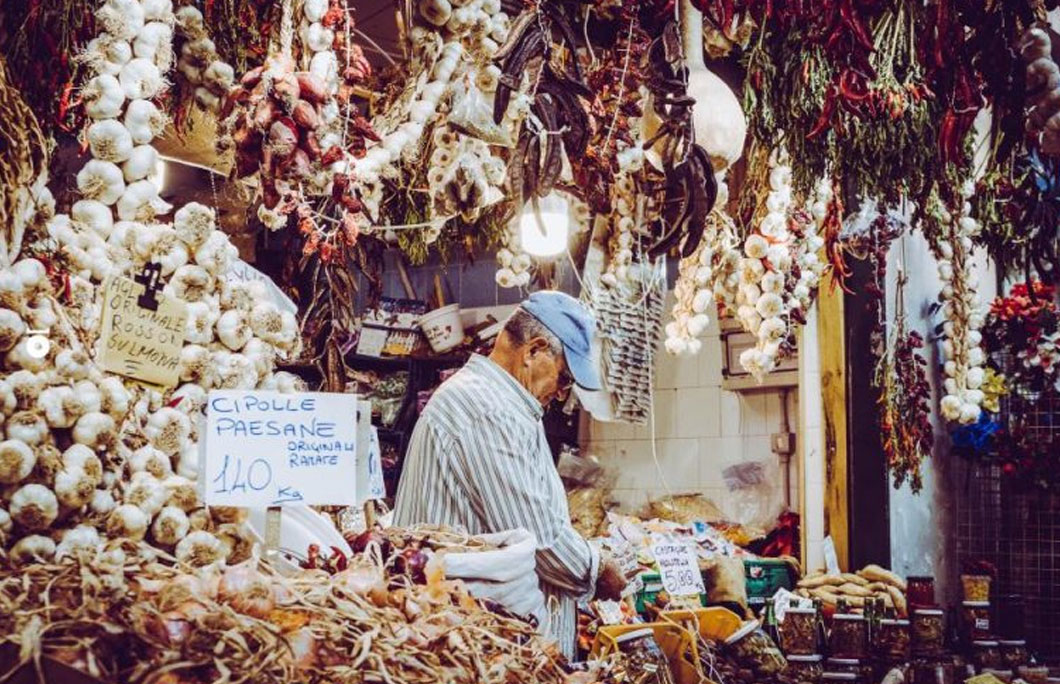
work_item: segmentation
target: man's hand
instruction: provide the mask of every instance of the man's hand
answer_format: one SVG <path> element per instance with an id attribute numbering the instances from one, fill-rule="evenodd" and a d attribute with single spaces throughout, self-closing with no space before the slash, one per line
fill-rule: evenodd
<path id="1" fill-rule="evenodd" d="M 616 601 L 621 599 L 623 589 L 627 586 L 627 581 L 621 568 L 615 560 L 608 555 L 601 559 L 599 572 L 596 585 L 595 598 Z"/>

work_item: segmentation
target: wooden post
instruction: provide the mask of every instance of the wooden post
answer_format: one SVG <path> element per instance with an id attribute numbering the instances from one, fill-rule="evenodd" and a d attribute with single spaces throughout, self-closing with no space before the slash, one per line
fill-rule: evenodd
<path id="1" fill-rule="evenodd" d="M 849 496 L 848 483 L 847 374 L 844 326 L 844 292 L 826 279 L 821 286 L 818 307 L 818 332 L 820 347 L 821 384 L 824 416 L 826 481 L 825 486 L 825 534 L 832 536 L 841 568 L 849 571 Z"/>

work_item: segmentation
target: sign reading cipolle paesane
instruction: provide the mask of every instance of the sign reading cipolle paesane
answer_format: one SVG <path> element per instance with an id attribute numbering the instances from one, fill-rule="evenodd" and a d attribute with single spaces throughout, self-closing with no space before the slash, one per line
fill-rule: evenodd
<path id="1" fill-rule="evenodd" d="M 335 393 L 286 393 L 250 390 L 213 390 L 208 395 L 204 469 L 205 501 L 209 505 L 257 508 L 297 505 L 353 505 L 356 500 L 356 426 L 357 395 Z"/>

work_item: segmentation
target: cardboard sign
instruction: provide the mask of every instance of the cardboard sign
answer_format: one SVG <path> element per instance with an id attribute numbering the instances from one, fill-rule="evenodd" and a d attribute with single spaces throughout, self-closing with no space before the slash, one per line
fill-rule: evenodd
<path id="1" fill-rule="evenodd" d="M 214 390 L 208 394 L 204 468 L 200 477 L 205 485 L 206 504 L 254 508 L 294 505 L 354 505 L 357 491 L 356 424 L 357 399 L 355 395 L 332 393 L 285 393 L 249 390 Z"/>
<path id="2" fill-rule="evenodd" d="M 100 341 L 101 349 L 101 364 L 105 370 L 154 385 L 166 387 L 175 386 L 179 380 L 179 359 L 184 340 L 187 309 L 183 301 L 158 293 L 158 310 L 143 309 L 137 301 L 145 289 L 143 285 L 125 277 L 113 277 L 105 283 Z"/>
<path id="3" fill-rule="evenodd" d="M 264 283 L 272 301 L 282 311 L 287 311 L 297 316 L 297 308 L 293 301 L 266 275 L 240 259 L 236 259 L 226 274 L 227 279 L 234 282 L 260 282 Z"/>
<path id="4" fill-rule="evenodd" d="M 381 460 L 381 452 L 377 430 L 371 423 L 371 415 L 372 411 L 371 402 L 367 400 L 360 400 L 357 404 L 357 438 L 358 444 L 363 446 L 357 453 L 357 506 L 362 505 L 368 501 L 381 499 L 385 497 Z"/>
<path id="5" fill-rule="evenodd" d="M 672 596 L 684 596 L 705 593 L 705 590 L 694 547 L 689 544 L 670 542 L 658 542 L 653 544 L 653 555 L 660 568 L 661 579 L 666 592 Z"/>

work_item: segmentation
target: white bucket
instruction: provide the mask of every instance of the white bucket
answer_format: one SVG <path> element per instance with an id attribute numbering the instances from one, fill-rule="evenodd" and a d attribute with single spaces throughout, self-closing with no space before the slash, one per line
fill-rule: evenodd
<path id="1" fill-rule="evenodd" d="M 421 316 L 419 320 L 419 324 L 434 351 L 440 353 L 448 351 L 460 345 L 465 337 L 459 313 L 459 304 L 454 303 L 439 308 Z"/>

